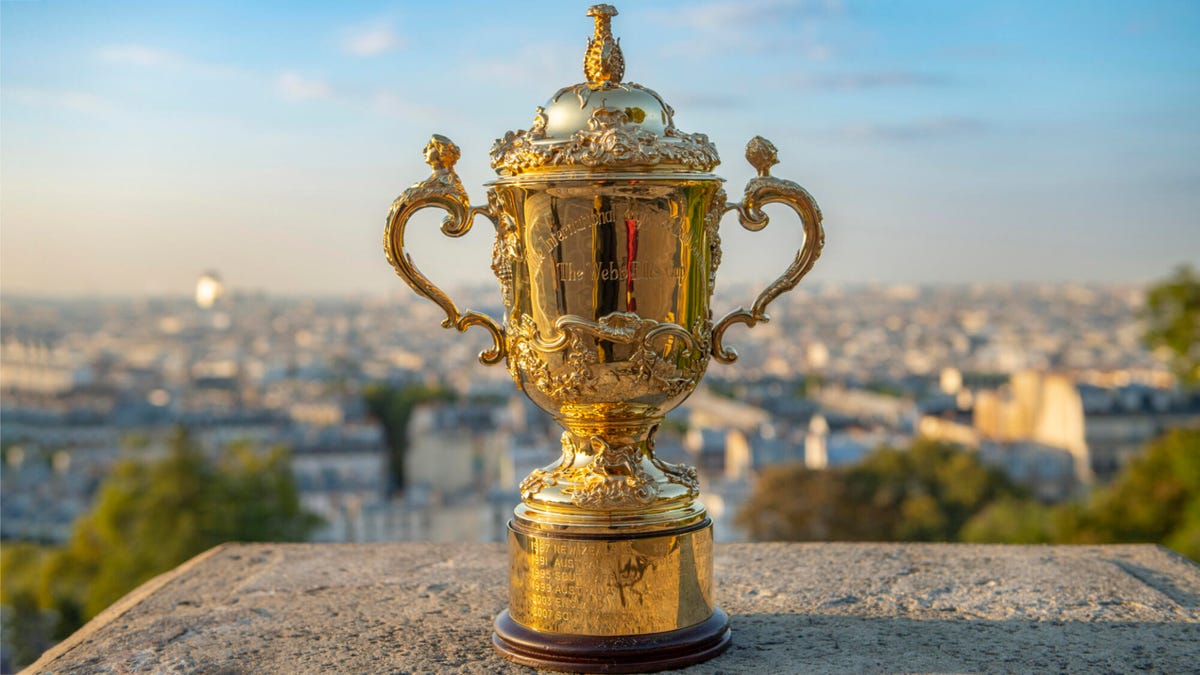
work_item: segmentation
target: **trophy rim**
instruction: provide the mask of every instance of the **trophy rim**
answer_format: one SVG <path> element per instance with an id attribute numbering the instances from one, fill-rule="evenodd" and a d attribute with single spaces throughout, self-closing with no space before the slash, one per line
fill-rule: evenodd
<path id="1" fill-rule="evenodd" d="M 511 176 L 502 176 L 483 183 L 484 187 L 517 185 L 526 183 L 571 182 L 587 182 L 600 181 L 623 182 L 633 181 L 640 182 L 671 182 L 685 184 L 692 182 L 709 182 L 726 183 L 726 179 L 716 174 L 708 173 L 645 171 L 612 171 L 587 169 L 570 171 L 564 170 L 547 169 L 541 171 L 529 172 Z"/>

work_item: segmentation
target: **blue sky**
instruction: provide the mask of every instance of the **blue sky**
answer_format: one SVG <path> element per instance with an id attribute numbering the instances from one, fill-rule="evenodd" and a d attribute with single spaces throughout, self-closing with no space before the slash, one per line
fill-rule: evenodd
<path id="1" fill-rule="evenodd" d="M 402 189 L 427 174 L 420 152 L 430 133 L 448 134 L 464 149 L 459 171 L 475 200 L 482 201 L 490 142 L 508 129 L 527 128 L 534 110 L 560 87 L 583 79 L 579 62 L 591 27 L 585 3 L 471 2 L 415 3 L 73 2 L 0 1 L 0 289 L 7 293 L 187 293 L 201 270 L 216 268 L 230 286 L 284 293 L 384 292 L 398 287 L 379 245 L 386 208 Z M 680 129 L 708 133 L 720 150 L 731 197 L 752 173 L 740 155 L 747 139 L 761 133 L 779 146 L 782 162 L 773 173 L 805 184 L 825 210 L 828 245 L 812 278 L 840 282 L 1139 281 L 1163 276 L 1179 263 L 1200 261 L 1200 2 L 843 2 L 770 0 L 691 2 L 623 2 L 613 23 L 627 60 L 626 79 L 654 88 L 675 107 Z M 431 215 L 412 227 L 414 256 L 431 277 L 449 283 L 489 280 L 490 227 L 485 220 L 464 241 L 440 238 Z M 762 280 L 788 260 L 799 241 L 799 228 L 782 216 L 758 234 L 726 221 L 722 280 Z"/>

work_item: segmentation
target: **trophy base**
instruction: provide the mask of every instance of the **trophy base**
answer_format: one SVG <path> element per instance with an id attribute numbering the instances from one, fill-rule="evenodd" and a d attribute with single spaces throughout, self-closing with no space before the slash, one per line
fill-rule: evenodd
<path id="1" fill-rule="evenodd" d="M 508 658 L 523 665 L 565 672 L 598 673 L 648 672 L 678 668 L 708 660 L 722 653 L 729 647 L 731 639 L 727 616 L 721 609 L 715 609 L 709 619 L 699 624 L 667 632 L 628 636 L 595 636 L 543 633 L 525 627 L 513 620 L 507 609 L 495 619 L 494 647 Z"/>
<path id="2" fill-rule="evenodd" d="M 728 616 L 712 604 L 712 524 L 701 507 L 677 512 L 681 519 L 669 524 L 623 524 L 618 517 L 591 527 L 553 525 L 538 521 L 526 508 L 517 508 L 517 518 L 509 523 L 510 607 L 495 620 L 494 647 L 508 658 L 526 665 L 572 672 L 630 672 L 667 669 L 704 661 L 721 653 L 730 643 Z"/>

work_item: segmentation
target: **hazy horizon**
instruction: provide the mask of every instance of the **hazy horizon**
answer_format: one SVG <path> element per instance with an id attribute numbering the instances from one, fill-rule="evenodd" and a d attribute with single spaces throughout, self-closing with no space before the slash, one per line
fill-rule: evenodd
<path id="1" fill-rule="evenodd" d="M 1059 289 L 1077 288 L 1094 289 L 1140 289 L 1166 279 L 1165 273 L 1160 279 L 1140 280 L 1077 281 L 1072 280 L 1026 281 L 944 281 L 940 282 L 874 281 L 813 281 L 802 284 L 795 292 L 821 294 L 831 292 L 915 289 L 919 291 L 932 290 L 995 290 L 1000 289 L 1023 290 L 1050 288 Z M 223 286 L 222 297 L 227 299 L 238 297 L 264 297 L 274 300 L 308 301 L 378 299 L 393 299 L 426 302 L 406 287 L 339 291 L 273 291 L 264 289 Z M 85 301 L 116 302 L 164 301 L 194 303 L 194 289 L 154 294 L 131 292 L 92 293 L 10 292 L 0 288 L 0 302 L 11 301 L 81 302 Z M 446 292 L 496 292 L 496 302 L 500 303 L 500 287 L 490 281 L 466 281 L 443 285 Z M 724 283 L 718 280 L 715 296 L 720 297 L 729 293 L 755 291 L 766 285 L 766 281 L 736 280 Z"/>
<path id="2" fill-rule="evenodd" d="M 342 6 L 270 3 L 6 2 L 0 32 L 0 292 L 7 296 L 189 296 L 201 271 L 219 270 L 228 288 L 286 296 L 408 293 L 384 259 L 380 242 L 386 210 L 399 191 L 428 174 L 420 153 L 431 132 L 448 135 L 463 147 L 459 173 L 476 204 L 484 201 L 488 148 L 506 130 L 528 127 L 534 112 L 558 88 L 581 80 L 580 63 L 592 21 L 583 14 L 590 2 L 429 4 L 373 2 Z M 627 79 L 654 88 L 675 108 L 681 130 L 707 133 L 718 146 L 731 200 L 752 173 L 741 155 L 746 140 L 759 133 L 779 146 L 781 164 L 772 172 L 808 187 L 824 210 L 828 244 L 810 282 L 862 283 L 1146 283 L 1200 262 L 1200 3 L 1162 1 L 1140 4 L 1076 2 L 880 3 L 825 1 L 620 2 L 613 26 L 626 55 Z M 491 224 L 482 219 L 464 240 L 444 238 L 430 213 L 409 227 L 412 255 L 428 276 L 443 285 L 490 283 Z M 783 270 L 799 242 L 800 229 L 788 213 L 759 233 L 744 232 L 731 217 L 722 224 L 725 251 L 719 283 L 765 283 Z"/>

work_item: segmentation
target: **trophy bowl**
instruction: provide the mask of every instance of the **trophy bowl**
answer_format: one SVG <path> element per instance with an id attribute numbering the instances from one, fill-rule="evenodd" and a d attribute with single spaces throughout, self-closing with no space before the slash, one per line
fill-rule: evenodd
<path id="1" fill-rule="evenodd" d="M 759 174 L 746 185 L 741 202 L 727 202 L 722 179 L 710 173 L 720 160 L 707 136 L 677 130 L 673 110 L 654 90 L 622 81 L 625 62 L 610 28 L 616 8 L 598 4 L 587 11 L 596 24 L 584 58 L 585 82 L 560 89 L 536 114 L 530 129 L 507 133 L 492 147 L 491 162 L 499 177 L 488 184 L 487 205 L 473 207 L 454 169 L 460 149 L 445 136 L 433 135 L 424 152 L 433 174 L 401 193 L 388 215 L 383 244 L 389 261 L 410 287 L 446 311 L 445 327 L 483 326 L 494 341 L 479 357 L 485 365 L 505 361 L 517 387 L 563 427 L 560 459 L 525 478 L 509 530 L 510 606 L 496 619 L 492 642 L 506 657 L 530 665 L 579 672 L 618 672 L 676 667 L 713 657 L 729 645 L 728 617 L 713 603 L 712 523 L 700 501 L 696 469 L 659 460 L 654 454 L 654 435 L 665 415 L 691 395 L 712 359 L 732 363 L 737 354 L 722 343 L 729 325 L 767 322 L 766 305 L 799 282 L 819 257 L 824 241 L 819 207 L 799 184 L 769 175 L 778 155 L 772 143 L 758 136 L 748 143 L 745 156 Z M 505 311 L 503 323 L 476 311 L 462 311 L 416 267 L 404 246 L 404 231 L 411 214 L 427 206 L 446 210 L 441 231 L 454 238 L 468 232 L 476 215 L 489 219 L 496 229 L 491 266 L 500 283 Z M 762 207 L 770 202 L 791 206 L 802 226 L 805 241 L 788 268 L 750 305 L 713 322 L 710 302 L 721 255 L 719 228 L 723 215 L 734 210 L 745 228 L 758 231 L 769 223 Z"/>

